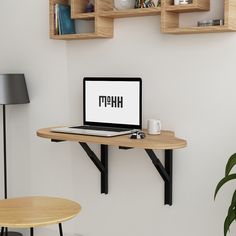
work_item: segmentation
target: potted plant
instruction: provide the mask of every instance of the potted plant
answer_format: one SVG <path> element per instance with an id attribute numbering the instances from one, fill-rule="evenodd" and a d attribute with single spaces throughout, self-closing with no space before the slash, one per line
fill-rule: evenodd
<path id="1" fill-rule="evenodd" d="M 225 170 L 225 177 L 220 180 L 215 190 L 214 199 L 215 199 L 218 192 L 224 184 L 232 180 L 236 179 L 236 173 L 231 173 L 232 168 L 236 165 L 236 153 L 229 158 L 229 159 L 226 165 Z M 228 213 L 225 219 L 224 226 L 224 236 L 226 236 L 229 231 L 230 226 L 235 219 L 236 221 L 236 189 L 232 197 L 232 200 L 228 210 Z"/>

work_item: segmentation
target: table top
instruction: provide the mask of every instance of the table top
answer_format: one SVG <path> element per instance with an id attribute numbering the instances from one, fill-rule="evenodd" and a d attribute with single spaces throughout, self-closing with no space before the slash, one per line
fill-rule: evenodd
<path id="1" fill-rule="evenodd" d="M 16 198 L 0 200 L 0 223 L 1 227 L 26 228 L 56 224 L 66 221 L 76 216 L 80 212 L 81 208 L 79 204 L 73 201 L 65 199 L 60 198 L 48 197 L 24 197 L 20 198 Z"/>
<path id="2" fill-rule="evenodd" d="M 40 137 L 50 139 L 66 141 L 84 142 L 101 144 L 115 146 L 129 147 L 147 149 L 154 149 L 161 150 L 176 149 L 183 148 L 187 146 L 186 140 L 180 139 L 176 137 L 174 131 L 161 131 L 161 135 L 148 135 L 145 129 L 146 137 L 143 139 L 129 139 L 129 135 L 125 135 L 113 137 L 103 137 L 83 135 L 73 134 L 59 133 L 51 132 L 51 129 L 56 127 L 50 127 L 48 128 L 44 128 L 37 131 L 37 135 Z"/>

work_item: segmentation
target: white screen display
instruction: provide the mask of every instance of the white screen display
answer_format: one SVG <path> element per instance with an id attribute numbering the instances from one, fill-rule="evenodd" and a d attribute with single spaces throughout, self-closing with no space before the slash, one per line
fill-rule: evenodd
<path id="1" fill-rule="evenodd" d="M 140 123 L 140 81 L 98 81 L 85 81 L 85 122 L 111 123 L 114 124 L 137 125 L 141 124 Z"/>

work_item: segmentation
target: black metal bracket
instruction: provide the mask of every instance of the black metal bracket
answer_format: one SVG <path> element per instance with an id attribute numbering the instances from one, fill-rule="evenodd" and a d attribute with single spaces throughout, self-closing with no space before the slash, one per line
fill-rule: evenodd
<path id="1" fill-rule="evenodd" d="M 165 183 L 165 205 L 172 205 L 172 185 L 173 177 L 172 179 L 173 163 L 173 150 L 165 150 L 165 167 L 163 166 L 161 162 L 156 155 L 152 149 L 145 149 L 145 150 L 152 161 L 155 167 L 161 176 Z"/>
<path id="2" fill-rule="evenodd" d="M 146 152 L 150 158 L 155 167 L 164 181 L 165 186 L 164 189 L 164 204 L 167 205 L 172 205 L 172 189 L 173 179 L 172 175 L 173 169 L 173 150 L 165 150 L 165 163 L 164 167 L 163 165 L 155 153 L 152 149 L 145 149 Z M 101 144 L 100 146 L 101 150 L 101 161 L 98 157 L 91 149 L 88 145 L 88 144 L 83 142 L 79 142 L 79 143 L 86 153 L 91 160 L 101 173 L 101 193 L 108 194 L 108 145 Z M 134 147 L 127 147 L 119 146 L 119 149 L 128 150 L 128 149 L 132 149 Z M 51 139 L 52 142 L 63 142 L 64 140 Z"/>
<path id="3" fill-rule="evenodd" d="M 34 228 L 32 226 L 30 229 L 30 236 L 34 236 Z"/>
<path id="4" fill-rule="evenodd" d="M 59 143 L 60 142 L 64 142 L 66 140 L 63 140 L 51 139 L 51 142 Z"/>
<path id="5" fill-rule="evenodd" d="M 101 193 L 109 194 L 108 193 L 108 145 L 105 145 L 101 144 L 101 160 L 99 160 L 99 158 L 97 156 L 91 149 L 88 145 L 88 144 L 83 142 L 79 142 L 83 149 L 84 149 L 88 156 L 101 173 Z"/>
<path id="6" fill-rule="evenodd" d="M 134 149 L 132 148 L 134 147 L 129 147 L 119 146 L 119 149 L 124 150 Z"/>

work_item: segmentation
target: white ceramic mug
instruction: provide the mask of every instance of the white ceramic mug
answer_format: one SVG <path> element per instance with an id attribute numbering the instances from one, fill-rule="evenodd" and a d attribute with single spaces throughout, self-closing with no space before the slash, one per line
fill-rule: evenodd
<path id="1" fill-rule="evenodd" d="M 161 122 L 160 120 L 152 119 L 148 119 L 147 124 L 148 134 L 154 135 L 162 133 L 161 132 Z"/>

